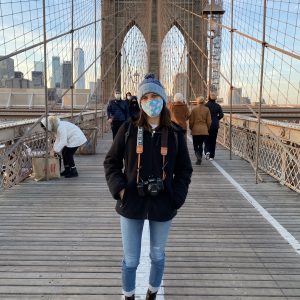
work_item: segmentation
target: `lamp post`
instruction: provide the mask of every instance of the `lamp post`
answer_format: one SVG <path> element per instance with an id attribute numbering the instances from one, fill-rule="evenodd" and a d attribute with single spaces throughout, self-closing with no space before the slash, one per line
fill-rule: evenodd
<path id="1" fill-rule="evenodd" d="M 205 15 L 210 16 L 209 21 L 209 40 L 210 38 L 209 47 L 209 72 L 207 90 L 207 94 L 208 98 L 211 89 L 212 79 L 212 72 L 213 44 L 213 40 L 218 29 L 217 27 L 218 25 L 214 22 L 213 21 L 213 17 L 223 15 L 225 12 L 221 6 L 221 5 L 215 3 L 215 0 L 211 0 L 204 8 L 202 12 L 204 16 Z"/>
<path id="2" fill-rule="evenodd" d="M 133 75 L 135 79 L 134 81 L 135 83 L 135 95 L 137 95 L 138 86 L 139 80 L 139 78 L 140 74 L 136 71 Z"/>

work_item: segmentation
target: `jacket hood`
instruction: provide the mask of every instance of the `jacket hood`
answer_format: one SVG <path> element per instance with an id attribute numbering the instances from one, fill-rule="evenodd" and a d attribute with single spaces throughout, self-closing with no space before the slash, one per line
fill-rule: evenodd
<path id="1" fill-rule="evenodd" d="M 60 121 L 60 119 L 56 116 L 49 116 L 48 119 L 48 131 L 57 132 L 57 129 L 59 125 Z M 46 126 L 46 118 L 44 118 L 46 117 L 42 118 L 41 122 L 44 126 L 45 128 Z"/>

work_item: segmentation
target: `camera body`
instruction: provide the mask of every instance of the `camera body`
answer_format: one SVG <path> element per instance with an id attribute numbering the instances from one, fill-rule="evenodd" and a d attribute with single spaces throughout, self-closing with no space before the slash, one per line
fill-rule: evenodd
<path id="1" fill-rule="evenodd" d="M 153 196 L 153 197 L 157 196 L 160 192 L 164 190 L 164 186 L 163 182 L 161 178 L 157 178 L 149 177 L 148 180 L 140 182 L 137 186 L 138 194 L 139 196 L 144 197 L 147 195 Z"/>

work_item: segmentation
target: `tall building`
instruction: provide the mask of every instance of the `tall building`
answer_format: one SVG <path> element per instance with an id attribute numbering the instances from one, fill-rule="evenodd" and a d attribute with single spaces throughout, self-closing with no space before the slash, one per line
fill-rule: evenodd
<path id="1" fill-rule="evenodd" d="M 84 72 L 85 71 L 84 64 L 84 53 L 83 49 L 79 48 L 77 48 L 75 49 L 74 58 L 74 81 L 76 81 L 81 75 L 83 76 L 76 82 L 75 87 L 75 88 L 80 89 L 85 89 L 85 75 L 82 75 Z"/>
<path id="2" fill-rule="evenodd" d="M 3 79 L 7 79 L 14 78 L 14 61 L 12 58 L 8 58 L 4 60 L 1 60 L 0 63 L 0 80 Z M 0 56 L 0 60 L 2 57 L 4 56 Z"/>
<path id="3" fill-rule="evenodd" d="M 72 84 L 72 65 L 71 61 L 64 61 L 62 65 L 62 75 L 61 88 L 65 89 L 69 89 Z"/>
<path id="4" fill-rule="evenodd" d="M 44 62 L 42 61 L 35 61 L 34 64 L 34 71 L 43 72 L 44 74 Z"/>
<path id="5" fill-rule="evenodd" d="M 23 79 L 24 78 L 24 74 L 23 73 L 19 71 L 15 71 L 14 74 L 14 78 Z"/>
<path id="6" fill-rule="evenodd" d="M 94 94 L 96 86 L 96 83 L 94 82 L 89 82 L 89 86 L 90 94 Z"/>
<path id="7" fill-rule="evenodd" d="M 39 71 L 32 71 L 32 87 L 35 88 L 40 88 L 44 87 L 44 83 L 43 72 Z"/>
<path id="8" fill-rule="evenodd" d="M 242 94 L 242 88 L 238 88 L 234 87 L 232 91 L 232 104 L 235 105 L 245 104 L 249 104 L 251 103 L 249 98 L 247 97 L 243 97 Z M 228 89 L 227 96 L 227 103 L 230 104 L 230 89 Z"/>
<path id="9" fill-rule="evenodd" d="M 10 78 L 5 80 L 5 86 L 3 87 L 10 88 L 31 88 L 31 81 L 27 79 L 21 78 Z"/>
<path id="10" fill-rule="evenodd" d="M 242 88 L 235 88 L 237 87 L 233 88 L 232 93 L 232 104 L 242 104 Z M 228 88 L 227 95 L 227 103 L 230 104 L 230 92 L 231 94 L 230 88 Z"/>
<path id="11" fill-rule="evenodd" d="M 52 59 L 52 74 L 51 87 L 54 88 L 60 88 L 61 84 L 61 70 L 60 61 L 60 57 L 56 56 L 53 56 Z"/>

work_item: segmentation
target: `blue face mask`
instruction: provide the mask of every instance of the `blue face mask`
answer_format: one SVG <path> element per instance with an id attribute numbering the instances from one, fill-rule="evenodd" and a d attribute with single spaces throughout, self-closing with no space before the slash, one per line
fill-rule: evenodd
<path id="1" fill-rule="evenodd" d="M 162 110 L 163 106 L 163 99 L 159 97 L 157 98 L 155 98 L 141 104 L 141 106 L 144 112 L 150 117 L 155 117 L 159 116 Z"/>

